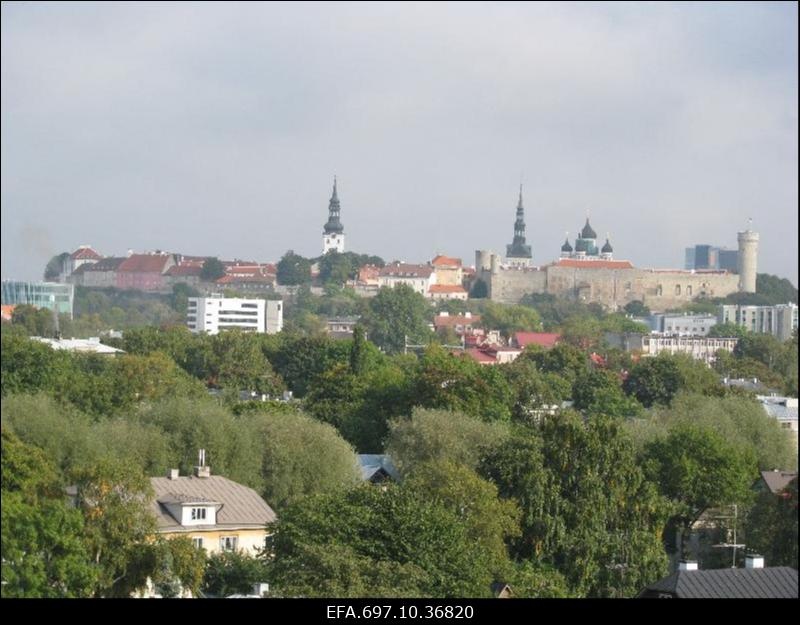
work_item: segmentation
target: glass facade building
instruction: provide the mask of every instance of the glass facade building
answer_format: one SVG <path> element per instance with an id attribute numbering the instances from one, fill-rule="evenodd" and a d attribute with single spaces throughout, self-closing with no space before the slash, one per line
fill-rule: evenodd
<path id="1" fill-rule="evenodd" d="M 61 314 L 68 314 L 72 320 L 73 315 L 74 285 L 49 282 L 31 282 L 4 280 L 2 284 L 2 305 L 17 305 L 26 304 L 51 310 L 55 309 Z"/>

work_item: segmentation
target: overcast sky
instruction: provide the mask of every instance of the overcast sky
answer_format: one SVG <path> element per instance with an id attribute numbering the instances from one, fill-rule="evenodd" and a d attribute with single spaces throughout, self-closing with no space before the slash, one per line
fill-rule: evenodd
<path id="1" fill-rule="evenodd" d="M 758 270 L 798 280 L 798 20 L 796 3 L 630 4 L 465 3 L 107 4 L 3 2 L 2 7 L 2 278 L 38 279 L 49 256 L 89 243 L 105 256 L 157 249 L 224 258 L 278 260 L 288 248 L 307 256 L 320 255 L 333 175 L 337 175 L 348 250 L 408 261 L 426 261 L 438 252 L 456 255 L 473 265 L 476 248 L 503 252 L 512 239 L 519 182 L 523 180 L 528 239 L 537 265 L 554 260 L 568 230 L 572 240 L 588 213 L 599 236 L 609 233 L 617 256 L 644 267 L 683 267 L 684 248 L 699 242 L 736 248 L 736 234 L 750 219 L 761 236 Z"/>

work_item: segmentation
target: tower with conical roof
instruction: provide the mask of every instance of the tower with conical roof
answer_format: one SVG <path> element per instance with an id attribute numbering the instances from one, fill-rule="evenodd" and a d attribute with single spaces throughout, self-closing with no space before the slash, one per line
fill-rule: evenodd
<path id="1" fill-rule="evenodd" d="M 526 244 L 525 231 L 524 210 L 522 194 L 522 185 L 520 185 L 519 199 L 516 211 L 516 218 L 514 226 L 514 235 L 513 242 L 507 246 L 506 259 L 509 264 L 521 266 L 529 266 L 531 263 L 532 255 L 531 246 Z"/>
<path id="2" fill-rule="evenodd" d="M 329 203 L 329 215 L 328 220 L 324 226 L 323 237 L 323 255 L 332 250 L 340 253 L 345 252 L 345 238 L 343 226 L 340 220 L 340 204 L 337 192 L 337 180 L 334 176 L 333 191 Z"/>
<path id="3" fill-rule="evenodd" d="M 569 235 L 567 231 L 565 238 L 565 242 L 561 247 L 561 251 L 560 258 L 568 258 L 572 257 L 573 253 L 573 247 L 570 245 L 568 237 Z"/>

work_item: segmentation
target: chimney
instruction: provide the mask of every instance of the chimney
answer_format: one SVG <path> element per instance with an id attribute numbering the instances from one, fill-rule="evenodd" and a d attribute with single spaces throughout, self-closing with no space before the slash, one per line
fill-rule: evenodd
<path id="1" fill-rule="evenodd" d="M 747 554 L 745 558 L 745 569 L 759 569 L 764 568 L 764 556 L 757 554 Z"/>
<path id="2" fill-rule="evenodd" d="M 171 480 L 175 480 L 178 479 L 179 475 L 179 469 L 169 469 L 167 476 L 167 478 Z"/>
<path id="3" fill-rule="evenodd" d="M 693 571 L 698 570 L 698 565 L 697 561 L 681 560 L 678 567 L 679 571 Z"/>
<path id="4" fill-rule="evenodd" d="M 210 467 L 205 465 L 205 450 L 200 448 L 198 455 L 198 465 L 194 467 L 195 471 L 195 476 L 199 478 L 206 478 L 210 477 Z"/>

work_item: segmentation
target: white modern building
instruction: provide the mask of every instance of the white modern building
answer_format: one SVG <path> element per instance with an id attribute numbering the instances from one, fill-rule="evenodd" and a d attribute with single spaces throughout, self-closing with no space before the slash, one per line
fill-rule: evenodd
<path id="1" fill-rule="evenodd" d="M 798 328 L 798 306 L 793 303 L 771 306 L 737 305 L 720 305 L 718 313 L 718 322 L 735 324 L 743 327 L 751 332 L 772 334 L 781 341 L 785 341 L 791 338 L 793 331 Z"/>
<path id="2" fill-rule="evenodd" d="M 274 334 L 283 330 L 283 300 L 244 299 L 215 297 L 204 298 L 189 298 L 187 312 L 187 325 L 192 332 L 199 333 L 203 332 L 214 335 L 223 330 L 236 328 L 249 332 Z"/>
<path id="3" fill-rule="evenodd" d="M 650 316 L 648 321 L 651 331 L 666 334 L 670 334 L 698 336 L 707 336 L 710 330 L 718 321 L 716 316 L 708 314 L 682 314 L 658 313 Z"/>
<path id="4" fill-rule="evenodd" d="M 732 352 L 738 342 L 738 338 L 714 338 L 695 336 L 665 336 L 652 334 L 642 336 L 642 352 L 644 356 L 656 356 L 661 353 L 678 354 L 687 354 L 710 365 L 716 360 L 716 351 L 721 350 Z"/>

